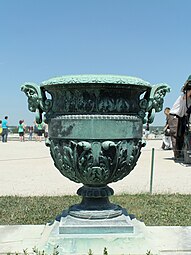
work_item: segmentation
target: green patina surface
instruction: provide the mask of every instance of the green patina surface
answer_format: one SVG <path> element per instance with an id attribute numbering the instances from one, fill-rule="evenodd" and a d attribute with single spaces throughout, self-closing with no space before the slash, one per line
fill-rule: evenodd
<path id="1" fill-rule="evenodd" d="M 52 78 L 45 81 L 41 83 L 41 86 L 45 86 L 63 84 L 109 84 L 124 84 L 142 86 L 151 87 L 152 85 L 148 82 L 136 77 L 127 76 L 123 75 L 108 75 L 110 74 L 104 75 L 96 75 L 89 74 L 85 75 L 69 75 L 58 77 Z"/>
<path id="2" fill-rule="evenodd" d="M 165 83 L 152 85 L 148 82 L 136 77 L 116 75 L 68 75 L 66 76 L 56 77 L 43 82 L 39 86 L 32 83 L 26 83 L 20 88 L 28 97 L 29 110 L 33 112 L 36 111 L 38 123 L 42 120 L 42 114 L 45 112 L 46 121 L 49 125 L 50 151 L 55 165 L 64 176 L 75 182 L 84 184 L 84 186 L 78 190 L 77 194 L 83 197 L 82 203 L 78 205 L 77 210 L 103 210 L 107 209 L 109 216 L 112 209 L 115 215 L 116 206 L 108 202 L 108 196 L 113 195 L 113 190 L 108 187 L 107 184 L 118 181 L 128 175 L 134 168 L 140 155 L 142 146 L 144 146 L 142 139 L 142 127 L 144 122 L 152 123 L 155 113 L 162 110 L 165 94 L 170 91 L 170 87 Z M 103 219 L 108 216 L 102 215 Z"/>

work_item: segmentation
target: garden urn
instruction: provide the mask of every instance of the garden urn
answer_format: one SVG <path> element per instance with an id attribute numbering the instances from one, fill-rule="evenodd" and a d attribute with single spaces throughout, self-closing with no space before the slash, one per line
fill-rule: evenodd
<path id="1" fill-rule="evenodd" d="M 114 194 L 113 189 L 108 186 L 109 183 L 116 182 L 127 176 L 134 168 L 140 155 L 142 146 L 145 144 L 142 139 L 143 131 L 143 123 L 153 123 L 155 112 L 161 111 L 163 106 L 164 97 L 170 90 L 169 86 L 164 83 L 153 85 L 139 78 L 127 76 L 111 75 L 72 75 L 53 78 L 43 82 L 39 85 L 32 83 L 26 83 L 22 85 L 21 90 L 27 95 L 29 110 L 36 113 L 36 121 L 41 123 L 43 112 L 45 121 L 48 125 L 50 151 L 56 167 L 64 176 L 77 183 L 81 183 L 84 185 L 78 189 L 77 194 L 82 197 L 81 203 L 71 206 L 68 211 L 69 215 L 79 218 L 94 218 L 99 219 L 116 217 L 123 213 L 123 209 L 118 205 L 114 204 L 109 201 L 109 196 Z"/>

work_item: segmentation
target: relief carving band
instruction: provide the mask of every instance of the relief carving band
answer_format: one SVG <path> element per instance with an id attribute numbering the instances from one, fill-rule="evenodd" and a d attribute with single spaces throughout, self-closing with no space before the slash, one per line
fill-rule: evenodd
<path id="1" fill-rule="evenodd" d="M 165 83 L 153 85 L 139 78 L 127 76 L 109 75 L 72 75 L 53 78 L 43 82 L 39 86 L 32 83 L 25 83 L 21 88 L 28 98 L 29 110 L 37 113 L 37 120 L 39 123 L 42 119 L 42 114 L 45 113 L 45 120 L 48 124 L 49 128 L 50 151 L 56 167 L 64 176 L 77 183 L 82 183 L 83 185 L 76 193 L 82 197 L 82 202 L 70 208 L 69 211 L 70 215 L 81 218 L 92 216 L 92 210 L 96 210 L 97 214 L 92 217 L 103 218 L 102 219 L 119 216 L 122 212 L 120 206 L 110 203 L 108 197 L 114 193 L 108 184 L 122 179 L 130 173 L 134 168 L 141 153 L 141 149 L 144 144 L 142 140 L 143 123 L 152 123 L 154 119 L 155 113 L 162 110 L 165 94 L 170 91 L 170 87 Z"/>
<path id="2" fill-rule="evenodd" d="M 73 181 L 82 183 L 85 185 L 100 186 L 104 186 L 111 182 L 115 182 L 123 178 L 131 172 L 136 164 L 137 161 L 140 154 L 140 150 L 142 146 L 142 140 L 126 141 L 128 140 L 118 141 L 117 142 L 109 141 L 99 142 L 95 141 L 91 142 L 83 141 L 78 142 L 61 140 L 51 140 L 50 148 L 52 157 L 55 163 L 55 165 L 62 174 Z"/>
<path id="3" fill-rule="evenodd" d="M 57 98 L 58 102 L 53 105 L 53 110 L 58 113 L 69 113 L 67 112 L 74 113 L 98 113 L 96 112 L 103 113 L 128 113 L 130 110 L 130 105 L 135 108 L 135 101 L 133 105 L 131 100 L 126 99 L 130 96 L 125 95 L 126 91 L 123 93 L 120 92 L 119 96 L 116 97 L 116 91 L 111 91 L 109 95 L 105 91 L 85 90 L 81 92 L 75 89 L 71 89 L 67 91 L 63 90 L 55 90 L 52 94 L 52 96 Z"/>

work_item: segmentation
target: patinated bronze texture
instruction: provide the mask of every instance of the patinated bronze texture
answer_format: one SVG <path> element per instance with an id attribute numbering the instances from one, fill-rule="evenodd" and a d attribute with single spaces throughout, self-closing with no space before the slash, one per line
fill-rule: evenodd
<path id="1" fill-rule="evenodd" d="M 37 122 L 42 121 L 42 113 L 45 112 L 45 117 L 49 127 L 50 151 L 56 167 L 63 175 L 73 181 L 85 185 L 76 192 L 83 197 L 81 204 L 70 208 L 71 214 L 77 217 L 85 217 L 82 211 L 95 210 L 108 210 L 111 217 L 122 212 L 120 207 L 110 203 L 107 197 L 113 194 L 113 190 L 107 186 L 107 184 L 121 180 L 131 172 L 136 164 L 141 152 L 141 148 L 144 144 L 142 140 L 142 131 L 144 123 L 153 121 L 155 113 L 161 111 L 163 106 L 163 99 L 166 93 L 170 91 L 169 85 L 165 84 L 152 85 L 147 82 L 135 77 L 111 75 L 78 75 L 74 76 L 64 76 L 51 79 L 44 82 L 39 86 L 32 83 L 25 83 L 20 89 L 25 92 L 28 98 L 29 110 L 37 113 Z"/>

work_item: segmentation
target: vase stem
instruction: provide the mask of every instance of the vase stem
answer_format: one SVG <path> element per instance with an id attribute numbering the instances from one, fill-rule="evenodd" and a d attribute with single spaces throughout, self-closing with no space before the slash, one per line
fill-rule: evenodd
<path id="1" fill-rule="evenodd" d="M 74 205 L 69 208 L 69 214 L 72 216 L 79 218 L 101 219 L 117 217 L 123 213 L 122 211 L 123 209 L 118 205 L 114 204 L 109 201 L 109 196 L 113 195 L 114 194 L 113 189 L 107 186 L 101 187 L 92 187 L 84 186 L 80 188 L 79 188 L 77 192 L 78 195 L 82 196 L 82 199 L 81 203 Z"/>

